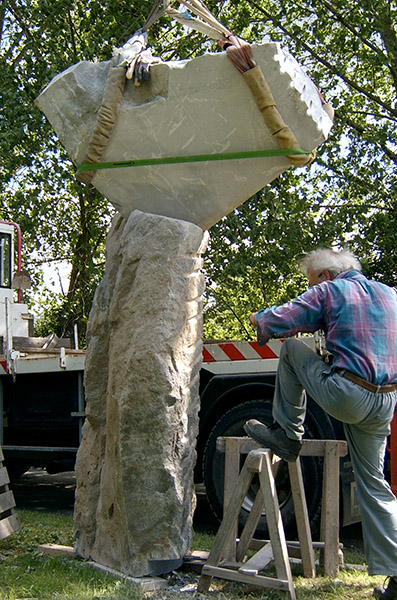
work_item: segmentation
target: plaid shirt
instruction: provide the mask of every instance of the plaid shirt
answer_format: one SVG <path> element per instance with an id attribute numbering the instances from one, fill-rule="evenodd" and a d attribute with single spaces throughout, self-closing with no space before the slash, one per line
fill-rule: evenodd
<path id="1" fill-rule="evenodd" d="M 280 306 L 260 310 L 256 317 L 258 342 L 262 346 L 275 334 L 289 337 L 301 332 L 314 332 L 321 329 L 325 334 L 327 350 L 334 356 L 332 366 L 345 369 L 376 385 L 382 385 L 397 382 L 397 290 L 381 283 L 369 280 L 359 271 L 351 270 L 340 274 L 334 280 L 321 283 L 312 287 L 294 300 Z"/>

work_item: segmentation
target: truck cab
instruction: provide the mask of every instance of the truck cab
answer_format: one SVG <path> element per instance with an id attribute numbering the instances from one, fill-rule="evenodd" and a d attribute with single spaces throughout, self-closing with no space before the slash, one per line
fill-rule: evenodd
<path id="1" fill-rule="evenodd" d="M 4 222 L 0 222 L 0 335 L 6 340 L 7 330 L 7 320 L 14 336 L 21 336 L 27 337 L 33 335 L 32 324 L 33 326 L 33 317 L 29 314 L 27 306 L 22 301 L 22 296 L 21 289 L 18 290 L 18 301 L 14 303 L 15 291 L 12 287 L 19 284 L 14 281 L 21 280 L 25 277 L 20 268 L 20 232 L 19 228 L 16 224 Z M 13 283 L 14 265 L 14 238 L 16 232 L 18 243 L 18 269 Z"/>
<path id="2" fill-rule="evenodd" d="M 46 467 L 49 472 L 73 469 L 77 450 L 81 437 L 81 429 L 84 416 L 84 402 L 83 379 L 85 352 L 76 348 L 71 348 L 70 340 L 62 340 L 53 335 L 46 338 L 35 337 L 33 318 L 23 300 L 23 292 L 30 284 L 28 276 L 21 269 L 21 231 L 16 223 L 0 222 L 0 441 L 5 458 L 5 464 L 11 478 L 24 472 L 31 466 Z M 14 254 L 18 258 L 14 269 Z"/>

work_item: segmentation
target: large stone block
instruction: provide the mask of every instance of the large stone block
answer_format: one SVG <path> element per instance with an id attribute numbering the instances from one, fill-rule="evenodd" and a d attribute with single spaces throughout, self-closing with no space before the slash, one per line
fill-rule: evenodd
<path id="1" fill-rule="evenodd" d="M 150 80 L 139 87 L 127 82 L 117 120 L 102 158 L 104 162 L 264 150 L 275 150 L 280 147 L 268 128 L 248 86 L 241 75 L 223 52 L 207 54 L 191 60 L 152 65 Z M 291 166 L 287 157 L 271 157 L 110 169 L 97 171 L 92 183 L 126 218 L 133 209 L 190 221 L 205 229 L 211 226 Z M 38 105 L 47 116 L 75 164 L 80 165 L 83 161 L 95 124 L 109 70 L 110 63 L 81 62 L 54 78 L 37 100 Z M 276 42 L 253 46 L 254 61 L 261 67 L 282 118 L 295 135 L 301 149 L 311 152 L 326 139 L 332 124 L 315 86 L 293 57 Z"/>
<path id="2" fill-rule="evenodd" d="M 202 296 L 204 285 L 201 254 L 205 250 L 206 238 L 199 227 L 179 220 L 133 211 L 127 220 L 118 214 L 108 235 L 106 273 L 97 290 L 89 320 L 85 381 L 87 408 L 82 442 L 78 452 L 76 467 L 77 486 L 75 508 L 76 551 L 82 556 L 135 577 L 154 575 L 171 570 L 181 564 L 183 556 L 191 547 L 192 521 L 195 504 L 193 473 L 195 461 L 195 443 L 198 432 L 199 393 L 198 389 L 202 352 Z"/>

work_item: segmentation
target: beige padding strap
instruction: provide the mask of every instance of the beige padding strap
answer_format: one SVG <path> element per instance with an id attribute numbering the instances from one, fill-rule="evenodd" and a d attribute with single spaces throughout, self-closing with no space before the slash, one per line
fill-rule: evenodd
<path id="1" fill-rule="evenodd" d="M 264 118 L 266 124 L 282 149 L 300 149 L 299 143 L 294 134 L 284 121 L 277 108 L 276 103 L 260 67 L 256 66 L 242 74 L 253 95 L 255 101 Z M 301 167 L 308 165 L 315 159 L 316 154 L 313 152 L 308 155 L 289 155 L 286 157 L 294 166 Z"/>
<path id="2" fill-rule="evenodd" d="M 126 68 L 123 66 L 110 67 L 102 102 L 98 113 L 97 120 L 83 163 L 100 163 L 117 118 L 122 99 L 126 81 Z M 93 170 L 80 172 L 76 174 L 76 178 L 81 182 L 89 184 L 97 171 Z"/>

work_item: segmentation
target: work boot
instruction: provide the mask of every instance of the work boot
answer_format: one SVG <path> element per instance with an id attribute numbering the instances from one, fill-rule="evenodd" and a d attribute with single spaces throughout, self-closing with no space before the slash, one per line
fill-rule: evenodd
<path id="1" fill-rule="evenodd" d="M 376 587 L 373 592 L 373 597 L 381 599 L 390 600 L 397 599 L 397 577 L 389 577 L 389 581 L 387 587 L 385 587 L 385 584 Z"/>
<path id="2" fill-rule="evenodd" d="M 299 454 L 302 444 L 301 440 L 293 440 L 287 437 L 286 433 L 279 424 L 275 422 L 269 427 L 267 427 L 253 418 L 245 423 L 244 428 L 246 433 L 262 447 L 270 449 L 279 457 L 289 462 L 295 462 Z"/>

